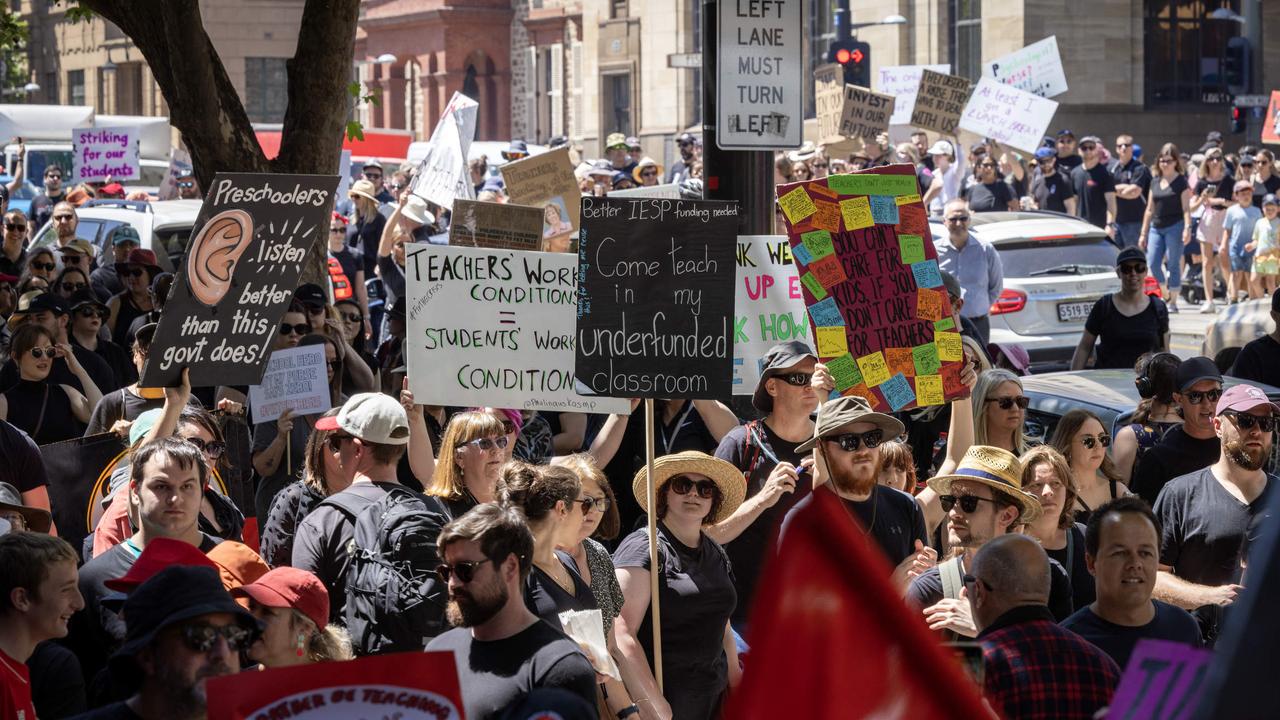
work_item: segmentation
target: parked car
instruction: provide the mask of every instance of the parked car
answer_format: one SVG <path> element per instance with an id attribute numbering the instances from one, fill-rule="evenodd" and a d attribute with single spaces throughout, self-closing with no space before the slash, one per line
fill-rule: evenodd
<path id="1" fill-rule="evenodd" d="M 1053 212 L 1022 211 L 973 213 L 970 230 L 974 237 L 991 243 L 998 250 L 1004 269 L 1004 290 L 990 307 L 991 342 L 1019 343 L 1028 351 L 1035 371 L 1067 368 L 1093 304 L 1103 295 L 1121 289 L 1114 265 L 1119 251 L 1102 229 L 1075 217 Z M 948 236 L 945 227 L 936 219 L 930 222 L 935 242 Z"/>
<path id="2" fill-rule="evenodd" d="M 111 249 L 108 244 L 115 229 L 121 225 L 131 225 L 139 234 L 142 248 L 154 250 L 158 264 L 167 271 L 172 271 L 174 266 L 180 263 L 202 204 L 201 200 L 174 200 L 150 202 L 117 200 L 93 200 L 77 209 L 78 222 L 76 234 L 95 246 L 99 258 L 109 257 Z M 56 234 L 51 221 L 37 231 L 31 247 L 51 246 L 56 243 Z"/>
<path id="3" fill-rule="evenodd" d="M 1247 343 L 1272 331 L 1274 327 L 1270 314 L 1271 298 L 1261 298 L 1227 306 L 1219 311 L 1216 318 L 1206 329 L 1201 351 L 1202 355 L 1213 359 L 1221 368 L 1230 366 L 1239 350 Z"/>

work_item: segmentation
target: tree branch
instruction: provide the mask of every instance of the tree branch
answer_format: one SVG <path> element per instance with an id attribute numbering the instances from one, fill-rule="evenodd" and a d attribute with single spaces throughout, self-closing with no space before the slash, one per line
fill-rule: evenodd
<path id="1" fill-rule="evenodd" d="M 283 125 L 280 153 L 271 165 L 278 172 L 334 173 L 338 168 L 349 98 L 346 91 L 350 74 L 360 0 L 307 0 L 303 10 L 295 56 L 287 63 L 288 83 L 288 103 Z"/>

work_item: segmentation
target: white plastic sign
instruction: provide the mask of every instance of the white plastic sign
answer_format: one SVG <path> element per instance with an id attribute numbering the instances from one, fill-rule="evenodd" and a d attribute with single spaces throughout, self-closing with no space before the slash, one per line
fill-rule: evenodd
<path id="1" fill-rule="evenodd" d="M 716 143 L 723 150 L 747 150 L 799 148 L 803 139 L 803 96 L 805 76 L 802 55 L 804 41 L 801 7 L 806 0 L 726 0 L 718 3 L 717 94 Z"/>
<path id="2" fill-rule="evenodd" d="M 1051 98 L 1066 92 L 1068 87 L 1055 35 L 1051 36 L 983 65 L 983 76 L 1045 98 Z"/>
<path id="3" fill-rule="evenodd" d="M 1057 102 L 1000 83 L 984 76 L 975 88 L 961 117 L 959 126 L 980 136 L 992 138 L 1002 144 L 1031 153 L 1037 149 L 1056 112 Z"/>

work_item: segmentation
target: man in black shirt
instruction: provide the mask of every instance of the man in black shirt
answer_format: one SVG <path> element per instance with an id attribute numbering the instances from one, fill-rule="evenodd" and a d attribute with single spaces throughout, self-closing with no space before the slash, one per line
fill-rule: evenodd
<path id="1" fill-rule="evenodd" d="M 1070 179 L 1065 173 L 1058 171 L 1058 163 L 1055 151 L 1050 148 L 1042 147 L 1036 150 L 1035 161 L 1038 168 L 1033 178 L 1030 191 L 1039 209 L 1065 213 L 1074 215 L 1076 211 L 1076 198 Z"/>
<path id="2" fill-rule="evenodd" d="M 1101 228 L 1107 228 L 1114 220 L 1116 212 L 1115 187 L 1112 175 L 1099 163 L 1100 151 L 1100 140 L 1095 136 L 1087 136 L 1078 144 L 1083 163 L 1071 171 L 1073 188 L 1078 200 L 1078 216 Z M 1063 165 L 1060 154 L 1059 163 Z"/>
<path id="3" fill-rule="evenodd" d="M 1056 144 L 1056 150 L 1057 164 L 1061 172 L 1069 176 L 1074 169 L 1083 163 L 1083 159 L 1078 152 L 1076 138 L 1070 129 L 1062 129 L 1057 133 Z"/>
<path id="4" fill-rule="evenodd" d="M 1155 588 L 1155 597 L 1194 612 L 1199 621 L 1203 640 L 1211 647 L 1217 636 L 1222 607 L 1232 604 L 1241 591 L 1245 537 L 1258 534 L 1268 494 L 1277 479 L 1262 469 L 1270 457 L 1279 407 L 1259 388 L 1242 383 L 1225 391 L 1218 402 L 1213 425 L 1221 446 L 1220 458 L 1208 468 L 1172 480 L 1161 491 L 1153 509 L 1161 524 L 1160 569 Z"/>
<path id="5" fill-rule="evenodd" d="M 50 164 L 45 169 L 43 179 L 44 190 L 35 196 L 31 204 L 30 213 L 33 226 L 32 231 L 33 235 L 49 221 L 54 206 L 65 198 L 66 192 L 62 185 L 63 175 L 63 169 L 55 164 Z"/>
<path id="6" fill-rule="evenodd" d="M 1150 170 L 1133 155 L 1134 142 L 1131 135 L 1119 135 L 1116 140 L 1115 148 L 1117 159 L 1110 169 L 1114 183 L 1115 201 L 1115 227 L 1113 239 L 1121 248 L 1138 246 L 1143 217 L 1145 213 L 1152 177 Z"/>
<path id="7" fill-rule="evenodd" d="M 1274 324 L 1272 332 L 1249 342 L 1241 350 L 1227 374 L 1242 379 L 1274 386 L 1280 386 L 1280 293 L 1274 293 L 1272 297 L 1270 314 Z"/>
<path id="8" fill-rule="evenodd" d="M 995 157 L 988 153 L 981 156 L 974 165 L 974 182 L 963 189 L 962 196 L 969 202 L 970 210 L 974 212 L 1005 211 L 1014 211 L 1019 208 L 1018 201 L 1009 185 L 999 178 Z"/>
<path id="9" fill-rule="evenodd" d="M 1170 429 L 1159 443 L 1143 454 L 1134 471 L 1130 488 L 1149 503 L 1154 503 L 1162 487 L 1173 478 L 1205 468 L 1219 459 L 1219 444 L 1214 428 L 1214 405 L 1222 395 L 1222 380 L 1215 364 L 1206 357 L 1194 357 L 1179 363 L 1176 380 L 1179 391 L 1173 394 L 1183 417 L 1183 423 Z"/>

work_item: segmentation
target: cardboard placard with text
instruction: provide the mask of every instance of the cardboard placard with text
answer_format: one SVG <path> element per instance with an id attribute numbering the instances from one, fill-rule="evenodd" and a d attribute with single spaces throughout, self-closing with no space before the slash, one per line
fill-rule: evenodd
<path id="1" fill-rule="evenodd" d="M 842 113 L 839 130 L 844 137 L 869 139 L 887 131 L 894 108 L 895 100 L 893 96 L 873 91 L 867 88 L 846 84 L 844 88 Z"/>
<path id="2" fill-rule="evenodd" d="M 469 148 L 474 139 L 478 106 L 476 101 L 455 91 L 433 131 L 426 154 L 420 163 L 412 184 L 412 193 L 449 210 L 455 198 L 473 198 L 474 188 L 469 178 L 467 165 Z"/>
<path id="3" fill-rule="evenodd" d="M 483 202 L 458 199 L 455 203 L 449 226 L 449 244 L 458 246 L 498 248 L 535 251 L 540 249 L 545 216 L 550 214 L 544 209 L 510 203 Z"/>
<path id="4" fill-rule="evenodd" d="M 318 414 L 330 409 L 332 405 L 324 344 L 314 344 L 278 350 L 272 353 L 261 383 L 249 386 L 249 406 L 252 411 L 252 422 L 256 424 L 275 421 L 288 409 L 296 416 Z"/>
<path id="5" fill-rule="evenodd" d="M 832 63 L 819 66 L 814 72 L 815 89 L 814 94 L 818 132 L 818 142 L 822 144 L 831 144 L 839 142 L 845 138 L 840 133 L 840 123 L 842 115 L 844 86 L 843 69 L 839 64 Z"/>
<path id="6" fill-rule="evenodd" d="M 959 379 L 964 352 L 941 276 L 914 168 L 905 163 L 810 181 L 781 185 L 776 188 L 810 319 L 818 356 L 828 367 L 841 395 L 860 394 L 882 413 L 939 404 L 968 395 L 968 389 Z"/>
<path id="7" fill-rule="evenodd" d="M 989 77 L 999 82 L 1042 97 L 1051 98 L 1069 91 L 1056 37 L 1051 36 L 987 63 L 983 64 L 983 77 Z"/>
<path id="8" fill-rule="evenodd" d="M 920 85 L 920 78 L 925 69 L 945 74 L 950 72 L 951 64 L 940 64 L 936 65 L 917 65 L 880 67 L 876 90 L 895 97 L 894 111 L 890 119 L 890 125 L 910 125 L 916 98 Z"/>
<path id="9" fill-rule="evenodd" d="M 938 132 L 952 137 L 957 134 L 960 118 L 969 99 L 970 85 L 967 79 L 926 69 L 921 73 L 919 90 L 916 95 L 910 123 L 914 127 Z"/>
<path id="10" fill-rule="evenodd" d="M 98 182 L 135 180 L 140 178 L 140 128 L 136 126 L 77 128 L 72 131 L 73 146 L 73 176 L 76 182 Z"/>
<path id="11" fill-rule="evenodd" d="M 998 82 L 985 76 L 973 91 L 960 121 L 960 127 L 983 137 L 991 138 L 1002 144 L 1031 153 L 1036 152 L 1058 108 L 1058 102 Z"/>
<path id="12" fill-rule="evenodd" d="M 508 196 L 512 203 L 542 208 L 545 213 L 542 249 L 555 252 L 567 251 L 580 226 L 579 190 L 568 148 L 564 147 L 503 165 L 500 169 Z"/>
<path id="13" fill-rule="evenodd" d="M 812 348 L 813 342 L 799 279 L 786 235 L 738 236 L 736 257 L 737 265 L 735 300 L 733 393 L 737 395 L 751 395 L 759 381 L 763 356 L 776 344 L 789 341 L 802 341 Z"/>

